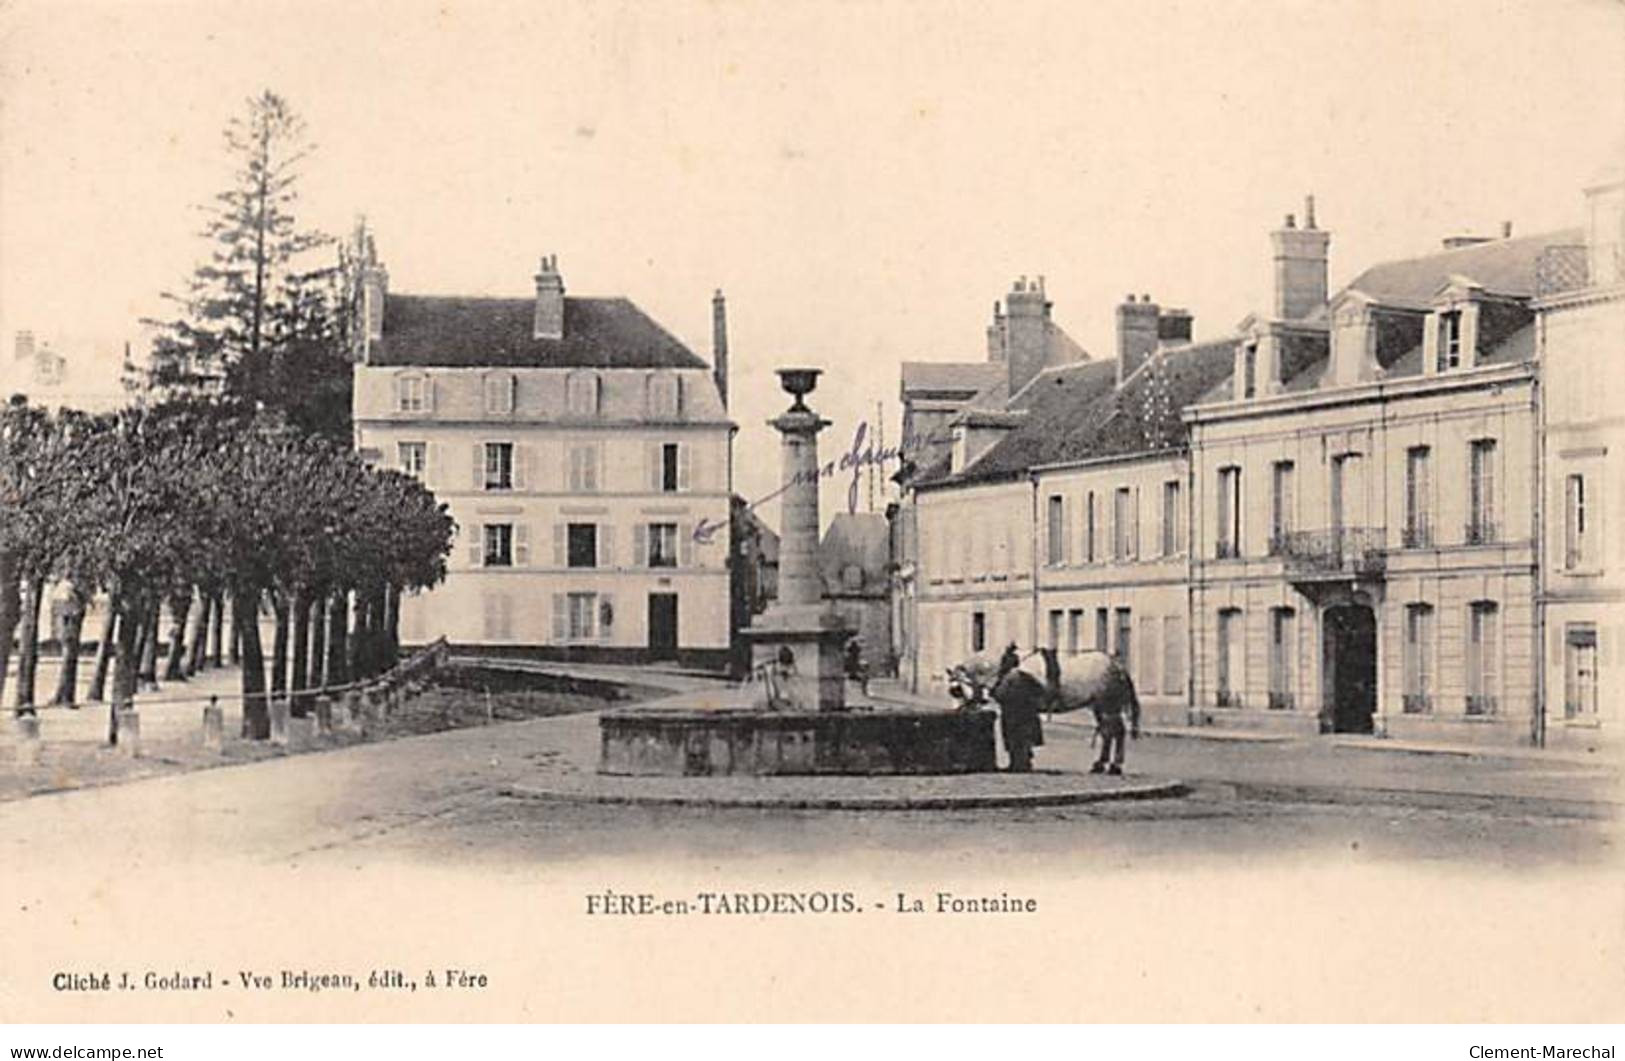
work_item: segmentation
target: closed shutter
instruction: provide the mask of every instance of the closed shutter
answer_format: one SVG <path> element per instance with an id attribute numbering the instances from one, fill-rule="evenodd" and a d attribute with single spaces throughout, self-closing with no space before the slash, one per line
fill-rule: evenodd
<path id="1" fill-rule="evenodd" d="M 692 445 L 684 443 L 678 445 L 678 490 L 687 492 L 691 487 L 692 459 Z"/>
<path id="2" fill-rule="evenodd" d="M 663 486 L 662 477 L 662 444 L 657 442 L 650 442 L 645 445 L 646 485 L 651 492 L 660 492 Z"/>
<path id="3" fill-rule="evenodd" d="M 471 456 L 471 488 L 476 491 L 484 488 L 484 447 L 482 443 L 477 442 L 472 445 Z"/>
<path id="4" fill-rule="evenodd" d="M 508 403 L 507 412 L 512 413 L 517 412 L 518 406 L 519 382 L 517 375 L 511 375 L 508 380 Z"/>
<path id="5" fill-rule="evenodd" d="M 679 559 L 679 563 L 681 567 L 687 568 L 693 566 L 693 544 L 692 525 L 685 523 L 678 523 L 677 528 Z"/>
<path id="6" fill-rule="evenodd" d="M 584 492 L 598 492 L 601 475 L 601 469 L 602 447 L 595 443 L 586 447 L 583 457 L 583 484 L 582 488 Z"/>
<path id="7" fill-rule="evenodd" d="M 554 523 L 552 537 L 553 545 L 553 566 L 560 568 L 566 566 L 567 526 L 562 523 Z"/>
<path id="8" fill-rule="evenodd" d="M 1059 558 L 1062 564 L 1071 564 L 1073 557 L 1073 552 L 1071 538 L 1071 528 L 1073 524 L 1074 497 L 1067 496 L 1063 499 L 1062 508 L 1062 525 L 1060 530 L 1061 554 Z"/>
<path id="9" fill-rule="evenodd" d="M 531 464 L 531 447 L 526 444 L 516 444 L 513 448 L 513 489 L 518 490 L 524 490 L 529 488 L 529 471 Z"/>
<path id="10" fill-rule="evenodd" d="M 516 566 L 528 566 L 530 562 L 530 528 L 528 524 L 520 523 L 514 525 L 514 562 Z"/>
<path id="11" fill-rule="evenodd" d="M 701 490 L 705 489 L 705 477 L 703 455 L 703 448 L 697 445 L 684 445 L 683 451 L 687 466 L 685 485 L 684 489 Z"/>
<path id="12" fill-rule="evenodd" d="M 484 524 L 472 524 L 469 531 L 469 561 L 472 566 L 482 566 L 484 561 Z"/>
<path id="13" fill-rule="evenodd" d="M 1104 537 L 1106 555 L 1113 559 L 1119 559 L 1121 555 L 1118 526 L 1119 508 L 1118 495 L 1114 489 L 1106 496 L 1106 524 Z"/>
<path id="14" fill-rule="evenodd" d="M 610 593 L 600 593 L 598 597 L 598 626 L 596 632 L 597 638 L 602 641 L 609 641 L 613 639 L 615 616 L 614 594 Z"/>
<path id="15" fill-rule="evenodd" d="M 609 524 L 597 524 L 598 567 L 609 568 L 614 566 L 614 526 Z"/>
<path id="16" fill-rule="evenodd" d="M 640 522 L 633 526 L 633 554 L 630 561 L 631 566 L 640 567 L 647 567 L 648 559 L 648 529 L 646 524 Z"/>
<path id="17" fill-rule="evenodd" d="M 554 644 L 561 644 L 568 640 L 568 603 L 567 596 L 562 593 L 553 593 L 552 598 L 552 635 Z"/>
<path id="18" fill-rule="evenodd" d="M 1140 556 L 1140 528 L 1139 524 L 1140 514 L 1141 492 L 1139 486 L 1134 486 L 1131 497 L 1131 524 L 1129 546 L 1130 557 L 1137 560 Z"/>
<path id="19" fill-rule="evenodd" d="M 427 487 L 433 485 L 433 479 L 438 462 L 438 453 L 439 443 L 427 442 L 424 446 L 424 464 L 421 481 Z"/>
<path id="20" fill-rule="evenodd" d="M 423 403 L 425 411 L 433 412 L 435 408 L 436 389 L 434 376 L 427 376 L 423 379 L 422 386 Z"/>

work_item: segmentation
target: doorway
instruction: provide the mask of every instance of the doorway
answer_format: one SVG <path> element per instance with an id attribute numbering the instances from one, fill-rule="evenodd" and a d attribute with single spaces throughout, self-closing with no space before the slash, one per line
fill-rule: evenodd
<path id="1" fill-rule="evenodd" d="M 679 641 L 678 620 L 678 595 L 674 593 L 650 593 L 648 597 L 648 632 L 650 655 L 657 659 L 676 659 Z"/>
<path id="2" fill-rule="evenodd" d="M 1361 604 L 1347 604 L 1328 608 L 1323 614 L 1323 729 L 1336 733 L 1372 733 L 1377 700 L 1376 665 L 1377 640 L 1375 616 L 1371 607 Z"/>

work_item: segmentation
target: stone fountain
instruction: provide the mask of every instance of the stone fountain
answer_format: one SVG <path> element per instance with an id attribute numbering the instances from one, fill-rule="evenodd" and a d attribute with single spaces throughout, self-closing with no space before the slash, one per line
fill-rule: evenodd
<path id="1" fill-rule="evenodd" d="M 778 599 L 741 634 L 751 644 L 754 679 L 729 703 L 682 707 L 622 709 L 601 715 L 601 773 L 634 775 L 915 774 L 986 771 L 995 769 L 992 711 L 922 710 L 847 704 L 842 648 L 853 632 L 823 597 L 818 564 L 820 471 L 816 435 L 829 424 L 805 404 L 805 397 L 815 389 L 821 370 L 813 368 L 778 369 L 782 388 L 794 398 L 791 407 L 768 423 L 781 434 L 781 525 Z"/>

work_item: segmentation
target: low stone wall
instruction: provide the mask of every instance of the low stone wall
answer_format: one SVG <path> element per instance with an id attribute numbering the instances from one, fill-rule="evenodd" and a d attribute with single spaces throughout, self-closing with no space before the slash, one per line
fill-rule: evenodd
<path id="1" fill-rule="evenodd" d="M 996 770 L 992 711 L 910 711 L 774 712 L 747 710 L 691 710 L 650 708 L 609 711 L 600 717 L 602 752 L 599 773 L 614 775 L 687 776 L 853 774 L 953 774 Z"/>

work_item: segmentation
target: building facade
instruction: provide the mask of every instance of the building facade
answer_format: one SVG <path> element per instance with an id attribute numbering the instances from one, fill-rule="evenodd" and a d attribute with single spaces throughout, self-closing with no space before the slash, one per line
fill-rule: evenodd
<path id="1" fill-rule="evenodd" d="M 445 584 L 402 602 L 401 631 L 406 642 L 445 636 L 454 644 L 518 650 L 552 658 L 623 660 L 668 659 L 725 667 L 730 641 L 731 425 L 726 410 L 725 337 L 720 294 L 716 303 L 718 362 L 714 370 L 625 298 L 567 298 L 555 259 L 545 258 L 530 299 L 417 296 L 389 292 L 383 267 L 371 264 L 364 286 L 365 331 L 354 376 L 355 445 L 366 458 L 418 476 L 450 509 L 459 529 Z"/>

